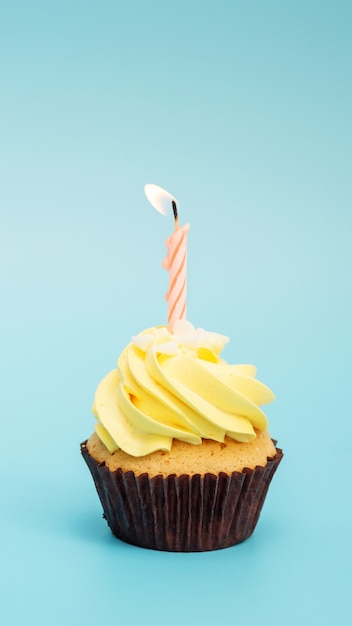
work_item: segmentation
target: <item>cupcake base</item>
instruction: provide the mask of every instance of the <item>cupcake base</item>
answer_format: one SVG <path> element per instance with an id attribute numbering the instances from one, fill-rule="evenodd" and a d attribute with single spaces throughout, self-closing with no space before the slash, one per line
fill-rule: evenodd
<path id="1" fill-rule="evenodd" d="M 199 475 L 175 475 L 150 477 L 146 474 L 135 475 L 133 471 L 111 470 L 104 464 L 97 461 L 89 454 L 85 441 L 81 445 L 81 453 L 91 472 L 104 511 L 104 515 L 113 534 L 123 541 L 142 547 L 156 550 L 182 552 L 194 552 L 215 550 L 232 546 L 247 539 L 254 531 L 272 478 L 283 456 L 282 450 L 277 447 L 275 457 L 268 459 L 265 467 L 258 466 L 253 469 L 246 468 L 240 472 Z"/>

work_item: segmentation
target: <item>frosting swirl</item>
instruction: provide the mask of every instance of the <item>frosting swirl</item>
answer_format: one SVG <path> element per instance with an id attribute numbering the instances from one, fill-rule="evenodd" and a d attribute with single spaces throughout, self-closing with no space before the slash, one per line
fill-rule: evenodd
<path id="1" fill-rule="evenodd" d="M 120 355 L 117 367 L 102 380 L 96 391 L 93 412 L 97 419 L 96 432 L 110 452 L 120 449 L 133 456 L 143 456 L 157 450 L 170 451 L 173 438 L 195 445 L 201 444 L 203 438 L 223 442 L 226 436 L 241 442 L 248 442 L 256 437 L 255 429 L 264 431 L 267 427 L 267 418 L 259 406 L 271 402 L 274 398 L 272 391 L 255 378 L 256 368 L 251 365 L 230 365 L 218 355 L 229 340 L 225 336 L 195 328 L 188 322 L 183 320 L 176 323 L 172 334 L 164 327 L 158 327 L 147 330 L 134 337 Z"/>

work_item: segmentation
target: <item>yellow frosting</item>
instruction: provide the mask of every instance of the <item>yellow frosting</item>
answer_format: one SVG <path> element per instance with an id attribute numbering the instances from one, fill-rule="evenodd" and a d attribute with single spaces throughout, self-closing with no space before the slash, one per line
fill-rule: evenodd
<path id="1" fill-rule="evenodd" d="M 173 438 L 195 445 L 201 444 L 203 438 L 223 442 L 226 436 L 241 442 L 248 442 L 257 437 L 254 428 L 262 431 L 267 428 L 267 418 L 259 406 L 273 401 L 274 395 L 270 389 L 255 378 L 256 368 L 251 365 L 230 365 L 220 357 L 221 350 L 229 339 L 225 336 L 195 328 L 187 321 L 176 322 L 172 335 L 165 327 L 152 328 L 134 337 L 119 357 L 118 366 L 103 379 L 96 390 L 93 412 L 97 419 L 96 432 L 111 453 L 120 448 L 128 454 L 137 457 L 146 455 L 157 450 L 170 451 Z"/>

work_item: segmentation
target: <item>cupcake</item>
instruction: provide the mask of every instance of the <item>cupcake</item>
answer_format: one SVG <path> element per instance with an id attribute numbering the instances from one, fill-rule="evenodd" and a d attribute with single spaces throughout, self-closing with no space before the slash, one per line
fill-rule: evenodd
<path id="1" fill-rule="evenodd" d="M 97 387 L 92 411 L 96 419 L 95 432 L 81 446 L 82 455 L 90 470 L 101 502 L 105 518 L 112 532 L 123 541 L 150 549 L 187 552 L 213 550 L 232 546 L 247 539 L 254 531 L 272 478 L 283 455 L 269 435 L 267 418 L 261 407 L 274 399 L 273 392 L 256 378 L 256 368 L 251 365 L 229 364 L 220 355 L 228 340 L 226 336 L 196 328 L 188 321 L 182 319 L 175 322 L 172 329 L 162 326 L 149 329 L 133 337 L 118 359 L 117 367 L 106 376 Z"/>

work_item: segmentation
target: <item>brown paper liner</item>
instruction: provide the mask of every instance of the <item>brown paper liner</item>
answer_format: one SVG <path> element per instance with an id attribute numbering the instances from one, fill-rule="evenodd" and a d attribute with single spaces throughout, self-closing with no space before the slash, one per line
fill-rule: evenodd
<path id="1" fill-rule="evenodd" d="M 198 475 L 171 475 L 166 478 L 160 475 L 151 478 L 146 474 L 136 475 L 131 471 L 124 472 L 120 469 L 112 471 L 102 463 L 97 462 L 89 453 L 85 441 L 81 445 L 81 452 L 90 470 L 103 507 L 104 515 L 112 532 L 121 540 L 138 546 L 156 550 L 186 552 L 209 551 L 232 546 L 247 539 L 254 531 L 272 478 L 283 456 L 282 450 L 276 448 L 276 456 L 269 458 L 265 467 L 257 466 L 254 470 L 246 468 L 241 472 Z"/>

